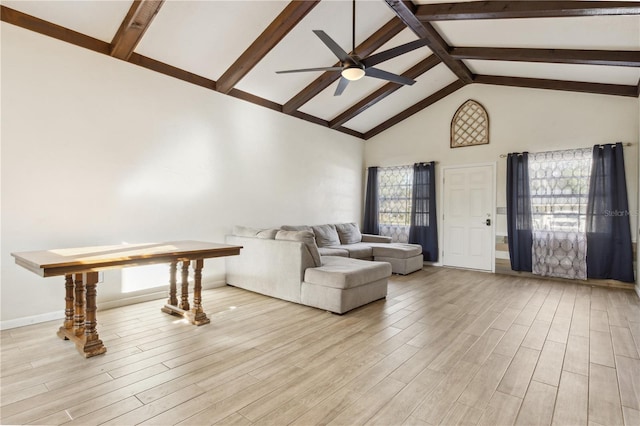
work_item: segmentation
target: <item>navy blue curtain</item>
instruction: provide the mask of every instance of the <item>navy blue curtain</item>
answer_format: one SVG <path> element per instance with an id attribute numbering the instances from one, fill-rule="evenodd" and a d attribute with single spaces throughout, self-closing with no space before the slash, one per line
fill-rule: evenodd
<path id="1" fill-rule="evenodd" d="M 513 153 L 508 154 L 507 161 L 507 220 L 508 242 L 511 267 L 513 271 L 532 271 L 532 222 L 528 165 L 528 152 L 521 153 L 523 154 Z"/>
<path id="2" fill-rule="evenodd" d="M 409 243 L 420 244 L 423 249 L 423 260 L 436 262 L 438 259 L 438 243 L 436 209 L 435 182 L 435 162 L 428 163 L 418 163 L 414 164 L 411 220 L 409 235 Z"/>
<path id="3" fill-rule="evenodd" d="M 631 235 L 629 218 L 630 214 L 628 203 L 623 152 L 623 147 L 621 143 L 594 146 L 587 209 L 586 227 L 587 241 L 587 278 L 612 279 L 627 282 L 634 282 L 633 257 Z"/>
<path id="4" fill-rule="evenodd" d="M 378 235 L 379 233 L 379 214 L 378 191 L 378 167 L 368 167 L 367 182 L 365 197 L 365 203 L 364 216 L 363 231 L 364 233 Z"/>

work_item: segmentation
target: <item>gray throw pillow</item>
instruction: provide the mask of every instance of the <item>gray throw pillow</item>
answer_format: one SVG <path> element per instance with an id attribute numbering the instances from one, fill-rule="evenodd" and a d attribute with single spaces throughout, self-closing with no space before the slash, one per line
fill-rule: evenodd
<path id="1" fill-rule="evenodd" d="M 310 254 L 313 260 L 315 266 L 321 266 L 322 264 L 313 232 L 309 231 L 293 231 L 281 230 L 276 233 L 275 239 L 278 240 L 299 241 L 304 243 Z"/>
<path id="2" fill-rule="evenodd" d="M 336 230 L 335 225 L 331 224 L 324 225 L 312 226 L 313 231 L 315 235 L 316 240 L 318 247 L 324 247 L 331 246 L 340 245 L 340 239 Z"/>
<path id="3" fill-rule="evenodd" d="M 357 224 L 355 223 L 345 223 L 341 224 L 336 224 L 335 226 L 342 244 L 353 244 L 361 242 L 362 238 L 362 235 Z"/>

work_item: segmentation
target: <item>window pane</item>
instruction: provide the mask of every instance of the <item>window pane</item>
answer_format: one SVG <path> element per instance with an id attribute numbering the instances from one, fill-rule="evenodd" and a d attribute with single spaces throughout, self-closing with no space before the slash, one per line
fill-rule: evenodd
<path id="1" fill-rule="evenodd" d="M 547 152 L 530 154 L 529 163 L 530 186 L 533 224 L 534 230 L 577 232 L 585 232 L 585 218 L 592 156 L 591 149 L 583 149 Z"/>
<path id="2" fill-rule="evenodd" d="M 382 225 L 399 225 L 406 226 L 410 225 L 410 219 L 412 192 L 413 172 L 413 166 L 403 166 L 399 167 L 394 167 L 380 168 L 378 172 L 379 182 L 379 223 Z"/>

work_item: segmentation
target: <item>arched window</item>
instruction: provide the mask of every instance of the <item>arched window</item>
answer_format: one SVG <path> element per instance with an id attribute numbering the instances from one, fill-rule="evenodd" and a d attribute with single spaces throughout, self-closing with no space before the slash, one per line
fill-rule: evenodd
<path id="1" fill-rule="evenodd" d="M 454 115 L 451 124 L 451 148 L 487 144 L 489 143 L 489 120 L 488 115 L 484 107 L 478 102 L 470 99 L 460 106 Z"/>

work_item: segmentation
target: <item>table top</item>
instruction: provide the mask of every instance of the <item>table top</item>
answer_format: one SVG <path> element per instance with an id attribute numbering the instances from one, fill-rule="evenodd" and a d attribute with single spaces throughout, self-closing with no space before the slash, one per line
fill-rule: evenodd
<path id="1" fill-rule="evenodd" d="M 71 248 L 11 253 L 17 264 L 43 277 L 65 275 L 67 274 L 160 263 L 227 256 L 238 255 L 242 246 L 229 245 L 207 242 L 186 240 L 159 243 L 127 244 L 106 246 Z"/>

